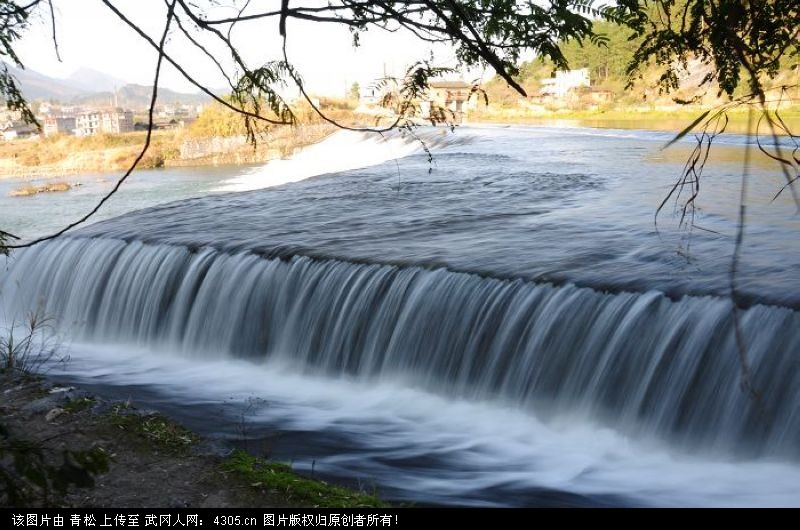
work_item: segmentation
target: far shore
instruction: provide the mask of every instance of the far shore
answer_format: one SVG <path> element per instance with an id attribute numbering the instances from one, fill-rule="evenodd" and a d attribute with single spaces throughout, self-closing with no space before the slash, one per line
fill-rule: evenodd
<path id="1" fill-rule="evenodd" d="M 40 139 L 18 140 L 0 143 L 0 180 L 15 180 L 26 181 L 44 179 L 74 180 L 79 175 L 128 170 L 140 152 L 146 136 L 143 132 L 80 138 L 69 136 L 62 136 Z M 152 169 L 174 167 L 196 167 L 261 163 L 290 156 L 299 149 L 320 141 L 337 129 L 324 123 L 292 128 L 276 128 L 274 132 L 253 144 L 244 136 L 197 138 L 184 135 L 181 131 L 157 131 L 146 154 L 138 164 L 137 169 Z"/>
<path id="2" fill-rule="evenodd" d="M 531 113 L 521 112 L 517 109 L 496 109 L 491 112 L 479 112 L 469 117 L 467 124 L 472 125 L 484 124 L 503 125 L 572 126 L 599 128 L 651 130 L 679 133 L 705 113 L 709 108 L 695 106 L 668 109 L 621 109 L 599 110 L 564 110 L 545 113 Z M 728 113 L 728 124 L 725 129 L 726 133 L 748 134 L 748 112 L 744 109 L 736 109 Z M 780 117 L 796 134 L 800 129 L 800 107 L 794 107 L 780 112 Z M 761 124 L 760 134 L 770 134 L 766 124 Z"/>
<path id="3" fill-rule="evenodd" d="M 68 179 L 84 174 L 123 171 L 129 167 L 140 151 L 145 133 L 128 133 L 114 136 L 108 135 L 98 138 L 61 137 L 0 143 L 0 180 Z M 139 169 L 174 167 L 197 167 L 262 163 L 290 156 L 299 149 L 320 141 L 337 130 L 335 126 L 327 124 L 314 124 L 292 128 L 277 128 L 254 146 L 244 137 L 192 138 L 179 131 L 157 131 L 149 151 L 138 165 Z M 468 116 L 463 125 L 524 125 L 548 127 L 579 127 L 650 130 L 679 133 L 709 109 L 696 106 L 671 110 L 658 109 L 566 110 L 543 113 L 525 112 L 515 108 L 494 108 L 489 111 L 478 111 Z M 744 134 L 748 133 L 748 113 L 743 110 L 734 110 L 728 116 L 727 133 Z M 781 119 L 795 131 L 800 130 L 800 108 L 795 107 L 781 112 Z M 759 134 L 769 134 L 769 130 L 762 123 Z"/>

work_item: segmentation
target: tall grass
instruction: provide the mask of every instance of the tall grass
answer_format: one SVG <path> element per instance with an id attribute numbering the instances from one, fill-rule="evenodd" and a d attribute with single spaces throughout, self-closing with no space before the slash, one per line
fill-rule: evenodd
<path id="1" fill-rule="evenodd" d="M 54 361 L 62 361 L 67 359 L 58 353 L 59 345 L 52 318 L 44 316 L 40 309 L 29 313 L 21 320 L 12 320 L 7 327 L 0 329 L 0 372 L 7 373 L 19 373 L 28 374 L 46 371 L 47 365 Z"/>

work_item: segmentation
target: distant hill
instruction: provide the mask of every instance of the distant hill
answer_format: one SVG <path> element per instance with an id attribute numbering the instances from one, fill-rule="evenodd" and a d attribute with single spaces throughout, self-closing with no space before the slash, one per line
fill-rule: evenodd
<path id="1" fill-rule="evenodd" d="M 99 71 L 87 68 L 79 68 L 64 80 L 72 86 L 79 88 L 87 93 L 104 92 L 111 92 L 118 88 L 129 84 L 125 81 L 114 77 Z"/>
<path id="2" fill-rule="evenodd" d="M 74 98 L 86 93 L 86 91 L 72 84 L 67 80 L 53 78 L 29 69 L 24 70 L 8 65 L 9 71 L 19 82 L 25 96 L 29 100 L 48 100 L 52 99 L 64 102 L 70 101 Z"/>
<path id="3" fill-rule="evenodd" d="M 80 69 L 65 79 L 51 77 L 29 69 L 23 70 L 9 65 L 9 70 L 19 81 L 25 96 L 29 101 L 42 100 L 53 100 L 63 103 L 103 106 L 114 105 L 114 89 L 117 89 L 116 105 L 133 109 L 143 109 L 149 105 L 152 87 L 127 83 L 124 81 L 90 69 Z M 203 104 L 210 98 L 204 94 L 179 93 L 162 87 L 159 91 L 159 102 L 163 104 Z"/>
<path id="4" fill-rule="evenodd" d="M 128 84 L 118 88 L 116 95 L 116 103 L 113 91 L 98 92 L 77 97 L 72 100 L 75 104 L 98 106 L 106 106 L 115 104 L 122 107 L 134 109 L 148 108 L 152 94 L 152 86 Z M 158 96 L 158 103 L 163 104 L 200 104 L 208 102 L 210 98 L 204 94 L 190 94 L 177 92 L 161 87 Z"/>

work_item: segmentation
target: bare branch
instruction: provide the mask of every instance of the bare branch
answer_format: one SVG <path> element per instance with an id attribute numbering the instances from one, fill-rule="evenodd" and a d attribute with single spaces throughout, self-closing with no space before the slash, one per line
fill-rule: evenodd
<path id="1" fill-rule="evenodd" d="M 163 57 L 169 63 L 189 82 L 217 102 L 229 109 L 253 119 L 276 125 L 288 125 L 292 123 L 291 121 L 271 119 L 256 113 L 232 105 L 227 101 L 215 94 L 192 76 L 175 60 L 168 54 L 164 53 Z M 121 19 L 124 23 L 130 27 L 155 49 L 160 50 L 159 45 L 147 34 L 120 11 L 117 7 L 112 4 L 110 0 L 101 0 L 105 5 Z"/>
<path id="2" fill-rule="evenodd" d="M 30 247 L 39 243 L 57 238 L 73 228 L 84 223 L 99 211 L 102 207 L 120 188 L 136 168 L 143 158 L 150 146 L 154 124 L 154 117 L 162 64 L 166 56 L 164 49 L 174 15 L 174 11 L 176 0 L 171 0 L 168 11 L 164 30 L 158 46 L 159 53 L 156 64 L 151 97 L 148 114 L 149 118 L 145 142 L 139 154 L 129 168 L 116 183 L 114 187 L 96 204 L 94 208 L 82 217 L 68 225 L 64 228 L 54 233 L 23 244 L 7 245 L 5 247 L 14 249 Z"/>
<path id="3" fill-rule="evenodd" d="M 52 0 L 48 0 L 48 4 L 51 17 L 51 25 L 52 37 L 55 53 L 58 61 L 62 63 L 62 59 L 60 55 L 58 42 L 56 32 L 56 22 L 55 13 L 53 5 Z"/>

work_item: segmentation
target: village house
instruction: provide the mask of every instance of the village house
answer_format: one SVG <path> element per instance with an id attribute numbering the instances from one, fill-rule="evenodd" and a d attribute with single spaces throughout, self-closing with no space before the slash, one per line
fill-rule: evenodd
<path id="1" fill-rule="evenodd" d="M 557 71 L 554 77 L 544 79 L 540 82 L 542 86 L 540 92 L 542 96 L 549 96 L 559 99 L 564 99 L 570 91 L 583 87 L 590 87 L 589 70 L 586 68 L 577 70 Z"/>
<path id="2" fill-rule="evenodd" d="M 47 116 L 42 121 L 44 135 L 48 137 L 58 134 L 64 134 L 71 135 L 75 133 L 76 125 L 76 118 L 73 116 Z"/>
<path id="3" fill-rule="evenodd" d="M 461 80 L 441 80 L 430 82 L 424 95 L 414 100 L 410 109 L 403 109 L 403 111 L 420 118 L 428 120 L 461 122 L 464 118 L 467 111 L 477 107 L 478 96 L 473 92 L 473 86 Z M 362 87 L 359 92 L 359 104 L 357 111 L 361 113 L 377 114 L 377 115 L 389 113 L 392 109 L 383 107 L 402 100 L 401 89 L 396 81 L 387 81 L 379 84 Z M 394 108 L 395 113 L 401 111 Z"/>
<path id="4" fill-rule="evenodd" d="M 0 125 L 0 133 L 2 136 L 3 140 L 8 141 L 38 136 L 38 132 L 37 128 L 22 121 L 9 121 Z"/>
<path id="5" fill-rule="evenodd" d="M 463 120 L 467 110 L 475 108 L 477 104 L 477 98 L 472 90 L 472 85 L 460 80 L 448 81 L 442 81 L 430 82 L 426 99 L 420 102 L 421 115 L 425 118 L 442 118 L 459 122 Z"/>
<path id="6" fill-rule="evenodd" d="M 120 109 L 84 112 L 76 116 L 75 134 L 79 136 L 90 136 L 99 133 L 120 134 L 118 133 L 132 132 L 134 128 L 133 112 Z"/>

